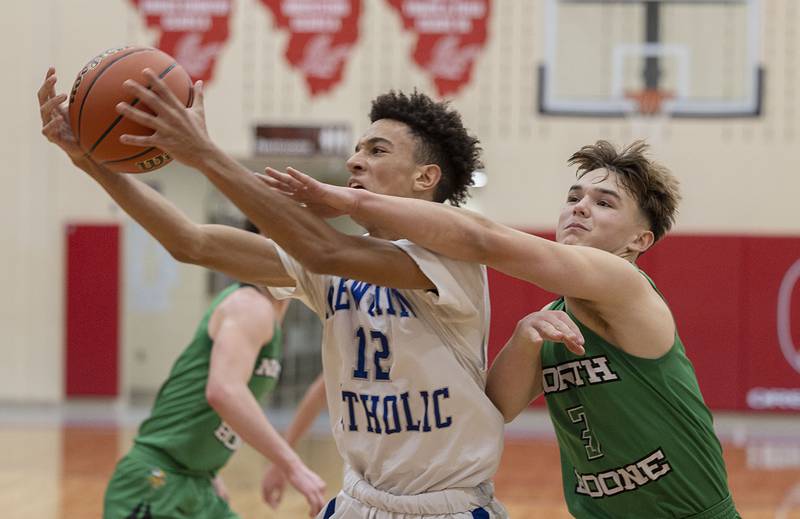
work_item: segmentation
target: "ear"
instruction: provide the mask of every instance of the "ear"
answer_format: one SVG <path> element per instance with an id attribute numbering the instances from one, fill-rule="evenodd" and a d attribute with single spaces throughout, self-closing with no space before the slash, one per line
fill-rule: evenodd
<path id="1" fill-rule="evenodd" d="M 635 252 L 639 255 L 643 253 L 647 250 L 654 244 L 655 240 L 653 232 L 649 230 L 642 230 L 636 237 L 629 245 L 629 249 Z"/>
<path id="2" fill-rule="evenodd" d="M 438 184 L 441 178 L 441 170 L 439 166 L 435 164 L 424 165 L 418 166 L 415 173 L 413 190 L 419 192 L 423 192 L 430 191 L 432 197 Z"/>

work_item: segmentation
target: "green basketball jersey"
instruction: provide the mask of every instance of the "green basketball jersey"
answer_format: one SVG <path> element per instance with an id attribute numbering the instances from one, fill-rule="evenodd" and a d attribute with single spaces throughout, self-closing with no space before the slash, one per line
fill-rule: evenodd
<path id="1" fill-rule="evenodd" d="M 208 404 L 205 394 L 213 342 L 208 333 L 208 322 L 213 312 L 223 300 L 242 285 L 234 284 L 220 293 L 209 307 L 199 325 L 192 341 L 175 362 L 168 378 L 159 391 L 149 418 L 143 422 L 135 439 L 136 444 L 154 448 L 166 454 L 186 470 L 215 472 L 223 466 L 241 443 L 240 439 Z M 281 330 L 277 324 L 272 340 L 261 349 L 256 360 L 248 386 L 255 397 L 259 399 L 275 386 L 280 371 L 281 349 Z"/>
<path id="2" fill-rule="evenodd" d="M 550 416 L 554 425 L 560 450 L 564 492 L 569 511 L 577 518 L 733 518 L 738 517 L 730 498 L 721 446 L 714 432 L 711 415 L 703 400 L 693 367 L 676 332 L 674 343 L 668 353 L 658 359 L 644 359 L 630 355 L 609 343 L 577 320 L 566 308 L 562 298 L 549 307 L 554 310 L 565 310 L 579 327 L 585 339 L 585 356 L 571 354 L 562 344 L 544 342 L 541 353 L 543 385 Z"/>

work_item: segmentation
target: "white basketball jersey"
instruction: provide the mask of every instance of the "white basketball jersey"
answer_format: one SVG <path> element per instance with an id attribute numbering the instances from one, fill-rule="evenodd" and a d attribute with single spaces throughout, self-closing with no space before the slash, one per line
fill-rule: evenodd
<path id="1" fill-rule="evenodd" d="M 456 487 L 474 487 L 491 478 L 498 467 L 503 444 L 503 418 L 485 394 L 489 321 L 489 304 L 486 272 L 483 266 L 447 259 L 403 239 L 393 243 L 406 252 L 435 286 L 436 290 L 397 290 L 334 276 L 313 274 L 279 248 L 280 256 L 287 271 L 296 281 L 295 289 L 272 289 L 276 297 L 298 297 L 323 319 L 323 368 L 332 429 L 339 451 L 348 466 L 375 488 L 394 494 L 410 495 Z"/>

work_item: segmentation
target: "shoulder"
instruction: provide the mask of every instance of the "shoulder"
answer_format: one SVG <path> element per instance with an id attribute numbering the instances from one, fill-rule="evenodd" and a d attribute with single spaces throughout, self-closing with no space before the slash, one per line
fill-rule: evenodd
<path id="1" fill-rule="evenodd" d="M 212 318 L 220 322 L 230 320 L 242 325 L 246 325 L 271 331 L 273 325 L 274 307 L 270 299 L 253 286 L 245 285 L 235 290 L 222 300 L 213 313 Z"/>

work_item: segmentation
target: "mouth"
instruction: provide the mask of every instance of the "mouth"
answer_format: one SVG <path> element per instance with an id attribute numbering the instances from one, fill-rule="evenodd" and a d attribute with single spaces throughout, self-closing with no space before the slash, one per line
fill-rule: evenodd
<path id="1" fill-rule="evenodd" d="M 348 180 L 347 187 L 354 189 L 366 189 L 364 186 L 357 182 L 352 180 Z"/>
<path id="2" fill-rule="evenodd" d="M 571 223 L 564 228 L 567 229 L 580 229 L 586 231 L 590 230 L 589 229 L 581 224 L 577 223 Z"/>

